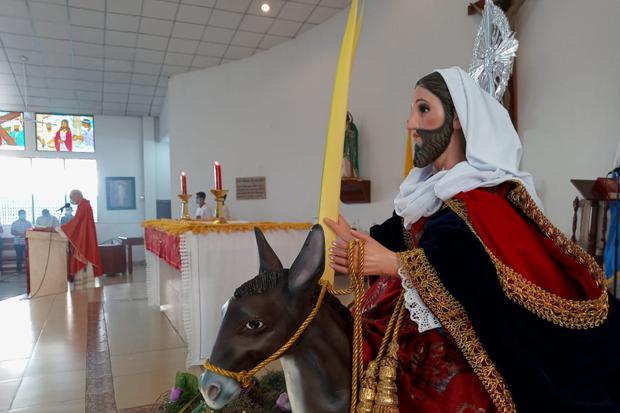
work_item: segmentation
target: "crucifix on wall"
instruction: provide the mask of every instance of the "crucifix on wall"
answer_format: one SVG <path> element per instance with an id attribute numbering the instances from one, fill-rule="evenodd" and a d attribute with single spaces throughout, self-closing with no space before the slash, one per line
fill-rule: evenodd
<path id="1" fill-rule="evenodd" d="M 518 114 L 517 91 L 517 77 L 516 58 L 513 65 L 512 74 L 505 92 L 502 99 L 502 102 L 510 114 L 515 130 L 518 126 Z M 517 22 L 517 13 L 525 1 L 526 0 L 493 0 L 495 4 L 503 10 L 508 20 L 512 30 L 516 32 Z M 485 0 L 479 0 L 468 5 L 468 15 L 481 14 L 484 8 Z"/>

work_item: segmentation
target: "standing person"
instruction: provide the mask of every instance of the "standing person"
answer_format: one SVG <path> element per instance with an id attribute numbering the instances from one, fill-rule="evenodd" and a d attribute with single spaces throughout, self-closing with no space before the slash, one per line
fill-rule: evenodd
<path id="1" fill-rule="evenodd" d="M 99 253 L 96 230 L 92 208 L 89 201 L 85 199 L 80 190 L 72 190 L 70 194 L 70 200 L 72 204 L 79 206 L 73 219 L 61 226 L 59 231 L 69 239 L 71 256 L 69 273 L 70 277 L 70 281 L 76 280 L 76 283 L 84 284 L 88 287 L 94 284 L 94 280 L 90 276 L 91 267 L 94 276 L 101 276 L 103 272 Z"/>
<path id="2" fill-rule="evenodd" d="M 372 227 L 370 235 L 352 230 L 342 216 L 338 222 L 325 221 L 339 235 L 330 252 L 330 265 L 339 272 L 348 273 L 347 242 L 355 238 L 365 240 L 364 275 L 382 275 L 368 290 L 363 304 L 365 359 L 370 359 L 377 350 L 396 302 L 402 294 L 409 313 L 401 328 L 399 339 L 398 394 L 400 411 L 431 412 L 516 412 L 610 413 L 620 411 L 620 394 L 617 389 L 620 361 L 616 355 L 620 342 L 619 302 L 607 292 L 603 273 L 592 257 L 564 236 L 542 213 L 531 175 L 519 169 L 522 146 L 506 110 L 459 67 L 435 71 L 419 80 L 414 91 L 408 126 L 415 140 L 414 168 L 403 182 L 395 202 L 395 215 L 382 224 Z"/>
<path id="3" fill-rule="evenodd" d="M 37 227 L 46 228 L 55 228 L 59 226 L 59 222 L 58 222 L 57 218 L 51 215 L 49 210 L 47 209 L 43 209 L 42 211 L 42 215 L 37 218 L 35 222 L 35 226 Z"/>
<path id="4" fill-rule="evenodd" d="M 12 123 L 13 129 L 11 130 L 10 135 L 15 141 L 16 146 L 25 146 L 25 139 L 24 132 L 22 128 L 22 123 L 18 117 L 17 119 L 13 119 Z"/>
<path id="5" fill-rule="evenodd" d="M 72 152 L 73 147 L 72 134 L 70 129 L 68 120 L 63 119 L 59 128 L 54 137 L 54 143 L 56 151 L 58 152 L 62 150 Z"/>
<path id="6" fill-rule="evenodd" d="M 37 126 L 37 131 L 41 130 L 40 134 L 38 134 L 37 138 L 40 149 L 44 149 L 53 145 L 55 141 L 55 132 L 53 131 L 53 127 L 49 116 L 42 117 L 42 121 L 45 127 L 45 130 L 42 130 Z"/>
<path id="7" fill-rule="evenodd" d="M 32 224 L 26 220 L 26 211 L 22 209 L 18 211 L 18 219 L 12 223 L 11 228 L 11 233 L 14 238 L 14 245 L 16 253 L 16 269 L 17 273 L 21 273 L 23 268 L 25 245 L 25 234 L 27 230 L 32 228 Z"/>
<path id="8" fill-rule="evenodd" d="M 81 132 L 83 144 L 86 148 L 94 148 L 94 135 L 90 119 L 86 117 L 82 117 L 81 124 L 82 125 Z"/>
<path id="9" fill-rule="evenodd" d="M 60 224 L 63 225 L 67 223 L 73 219 L 73 214 L 72 212 L 73 210 L 71 206 L 69 206 L 64 209 L 64 215 L 61 217 Z"/>
<path id="10" fill-rule="evenodd" d="M 201 220 L 209 220 L 213 218 L 213 214 L 211 210 L 206 203 L 206 193 L 201 191 L 196 193 L 196 202 L 198 206 L 195 215 L 196 219 Z"/>

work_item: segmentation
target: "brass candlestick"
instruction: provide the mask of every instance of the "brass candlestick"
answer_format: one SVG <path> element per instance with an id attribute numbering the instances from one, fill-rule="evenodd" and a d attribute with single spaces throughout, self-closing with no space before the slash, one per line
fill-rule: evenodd
<path id="1" fill-rule="evenodd" d="M 228 191 L 223 189 L 212 189 L 210 192 L 214 195 L 216 202 L 216 214 L 215 219 L 212 223 L 219 224 L 223 224 L 228 222 L 225 215 L 224 210 L 224 205 Z"/>
<path id="2" fill-rule="evenodd" d="M 191 197 L 191 195 L 187 194 L 181 194 L 177 196 L 180 198 L 182 205 L 182 209 L 181 216 L 180 220 L 191 220 L 191 218 L 189 212 L 188 202 Z"/>

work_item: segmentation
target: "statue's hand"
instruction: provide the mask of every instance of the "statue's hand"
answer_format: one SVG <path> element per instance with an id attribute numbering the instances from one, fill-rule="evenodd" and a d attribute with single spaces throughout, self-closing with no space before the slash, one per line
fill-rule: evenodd
<path id="1" fill-rule="evenodd" d="M 328 227 L 334 231 L 338 238 L 339 238 L 347 243 L 355 238 L 352 233 L 352 228 L 343 216 L 339 214 L 338 223 L 329 218 L 325 218 L 324 222 Z"/>

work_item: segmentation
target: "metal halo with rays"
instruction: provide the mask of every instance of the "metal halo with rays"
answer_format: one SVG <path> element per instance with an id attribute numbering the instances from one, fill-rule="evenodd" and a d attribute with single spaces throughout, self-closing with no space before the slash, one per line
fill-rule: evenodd
<path id="1" fill-rule="evenodd" d="M 475 39 L 472 62 L 468 71 L 471 77 L 475 79 L 482 88 L 500 101 L 506 89 L 512 70 L 513 63 L 519 43 L 515 38 L 515 34 L 511 29 L 507 18 L 503 11 L 490 0 L 486 0 L 481 23 Z"/>

